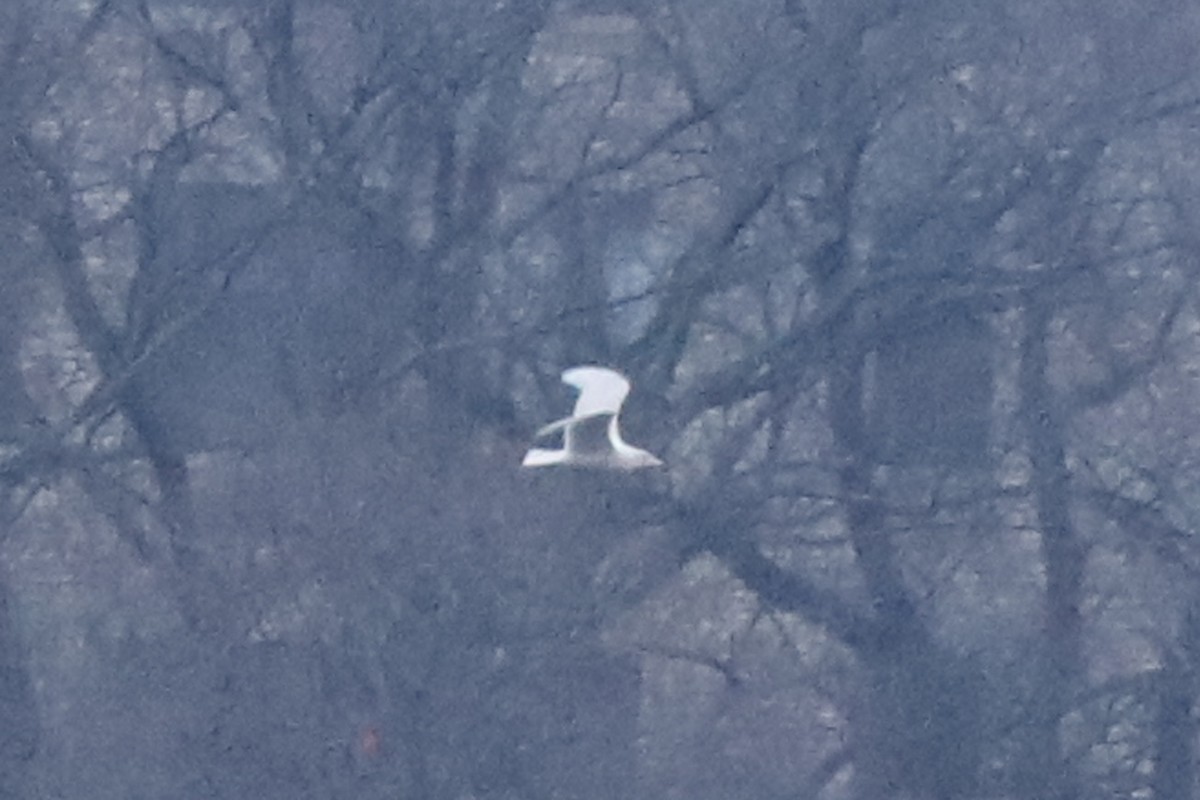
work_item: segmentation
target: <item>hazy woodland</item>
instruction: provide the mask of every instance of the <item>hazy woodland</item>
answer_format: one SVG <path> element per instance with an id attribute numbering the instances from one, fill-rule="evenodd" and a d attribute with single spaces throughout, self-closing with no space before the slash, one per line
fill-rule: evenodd
<path id="1" fill-rule="evenodd" d="M 1200 795 L 1200 292 L 1200 4 L 1172 0 L 5 0 L 0 18 L 0 797 L 78 800 L 396 800 L 1189 800 Z M 634 381 L 622 427 L 668 466 L 631 474 L 518 467 L 533 432 L 571 407 L 558 373 L 584 362 L 618 368 Z"/>

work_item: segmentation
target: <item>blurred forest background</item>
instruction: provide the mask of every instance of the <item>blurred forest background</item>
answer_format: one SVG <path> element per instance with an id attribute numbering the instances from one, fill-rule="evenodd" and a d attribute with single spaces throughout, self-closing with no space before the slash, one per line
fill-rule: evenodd
<path id="1" fill-rule="evenodd" d="M 1200 679 L 1200 5 L 1187 0 L 38 0 L 9 0 L 0 7 L 0 790 L 2 798 L 337 798 L 777 800 L 1195 798 L 1198 790 L 1197 698 Z M 629 475 L 517 468 L 531 432 L 571 407 L 559 371 L 580 362 L 619 367 L 635 384 L 624 418 L 628 439 L 664 457 L 668 468 Z"/>

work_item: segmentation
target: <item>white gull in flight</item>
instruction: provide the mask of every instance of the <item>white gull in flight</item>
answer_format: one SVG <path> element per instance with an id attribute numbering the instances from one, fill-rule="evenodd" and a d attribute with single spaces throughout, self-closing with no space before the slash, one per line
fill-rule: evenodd
<path id="1" fill-rule="evenodd" d="M 594 366 L 580 366 L 565 371 L 562 375 L 562 382 L 577 388 L 580 392 L 571 416 L 549 424 L 538 431 L 535 439 L 560 430 L 563 432 L 563 448 L 555 450 L 535 447 L 528 450 L 522 462 L 522 467 L 537 467 L 563 464 L 569 466 L 629 470 L 663 465 L 662 461 L 647 451 L 628 444 L 621 437 L 618 424 L 619 411 L 630 390 L 630 383 L 626 377 L 611 369 Z"/>

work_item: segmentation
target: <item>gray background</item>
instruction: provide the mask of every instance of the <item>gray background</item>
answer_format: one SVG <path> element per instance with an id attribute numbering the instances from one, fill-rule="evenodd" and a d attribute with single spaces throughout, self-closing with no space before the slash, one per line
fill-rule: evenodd
<path id="1" fill-rule="evenodd" d="M 0 798 L 244 798 L 936 800 L 1196 797 L 1200 524 L 1200 204 L 1200 5 L 1176 0 L 931 0 L 271 0 L 234 2 L 8 0 L 0 8 Z M 628 439 L 664 457 L 668 468 L 631 475 L 518 469 L 531 433 L 571 408 L 559 371 L 580 362 L 616 366 L 635 384 L 622 419 Z"/>

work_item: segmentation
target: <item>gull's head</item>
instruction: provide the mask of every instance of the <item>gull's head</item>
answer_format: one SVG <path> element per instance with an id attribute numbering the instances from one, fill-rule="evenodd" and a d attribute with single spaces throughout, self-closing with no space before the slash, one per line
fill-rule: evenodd
<path id="1" fill-rule="evenodd" d="M 635 447 L 632 452 L 625 452 L 620 454 L 618 464 L 619 468 L 632 471 L 645 468 L 660 467 L 664 466 L 664 462 L 649 452 Z"/>

